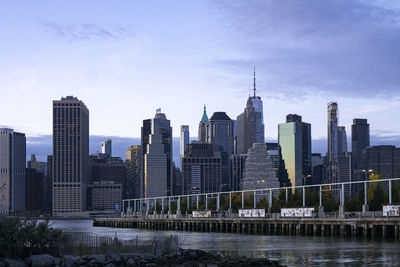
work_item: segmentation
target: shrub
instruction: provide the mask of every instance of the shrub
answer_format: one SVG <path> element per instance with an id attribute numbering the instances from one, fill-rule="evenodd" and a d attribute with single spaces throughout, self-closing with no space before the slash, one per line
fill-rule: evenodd
<path id="1" fill-rule="evenodd" d="M 50 228 L 47 221 L 38 222 L 34 221 L 21 220 L 17 218 L 0 218 L 0 257 L 11 257 L 15 256 L 20 257 L 25 257 L 34 254 L 44 254 L 46 253 L 54 255 L 59 255 L 59 244 L 62 237 L 61 232 L 62 231 Z"/>

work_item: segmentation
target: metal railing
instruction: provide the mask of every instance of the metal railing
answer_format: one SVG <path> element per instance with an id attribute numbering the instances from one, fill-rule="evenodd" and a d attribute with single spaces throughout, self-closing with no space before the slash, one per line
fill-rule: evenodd
<path id="1" fill-rule="evenodd" d="M 126 214 L 127 210 L 134 212 L 140 212 L 149 211 L 154 207 L 156 208 L 158 202 L 161 202 L 161 212 L 166 211 L 166 203 L 168 214 L 171 210 L 171 203 L 176 201 L 177 205 L 176 209 L 179 213 L 181 209 L 181 200 L 186 198 L 187 207 L 189 210 L 190 201 L 196 202 L 196 209 L 199 210 L 200 199 L 205 199 L 205 207 L 208 211 L 208 201 L 211 197 L 216 199 L 216 210 L 220 210 L 220 202 L 221 196 L 229 195 L 229 210 L 232 210 L 232 194 L 241 194 L 241 204 L 242 210 L 245 206 L 245 193 L 253 193 L 254 197 L 253 204 L 255 209 L 257 202 L 257 196 L 264 196 L 268 197 L 268 208 L 272 208 L 273 194 L 277 192 L 285 191 L 286 202 L 288 202 L 288 191 L 293 190 L 302 190 L 302 206 L 306 208 L 306 196 L 305 192 L 307 188 L 319 188 L 319 206 L 323 207 L 322 198 L 322 192 L 328 189 L 323 190 L 323 188 L 330 188 L 327 190 L 337 190 L 340 192 L 339 197 L 339 206 L 344 206 L 345 195 L 345 191 L 344 189 L 346 185 L 353 185 L 357 184 L 364 185 L 364 205 L 367 205 L 367 200 L 368 184 L 373 183 L 388 183 L 388 204 L 392 204 L 392 183 L 395 181 L 400 181 L 400 178 L 391 178 L 389 179 L 370 180 L 362 181 L 357 181 L 325 184 L 307 185 L 259 189 L 232 191 L 192 194 L 182 195 L 144 198 L 130 199 L 124 199 L 122 203 L 122 212 Z"/>

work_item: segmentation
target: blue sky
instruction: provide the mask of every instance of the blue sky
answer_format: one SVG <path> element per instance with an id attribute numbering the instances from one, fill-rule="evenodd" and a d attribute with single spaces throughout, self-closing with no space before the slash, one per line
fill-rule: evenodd
<path id="1" fill-rule="evenodd" d="M 0 90 L 1 94 L 0 125 L 11 127 L 30 136 L 51 134 L 51 115 L 52 101 L 66 95 L 74 95 L 84 101 L 90 110 L 90 133 L 94 135 L 130 137 L 139 137 L 142 120 L 154 116 L 156 108 L 161 107 L 174 126 L 174 136 L 179 136 L 179 125 L 190 124 L 191 135 L 195 137 L 204 102 L 210 115 L 215 111 L 225 111 L 233 119 L 243 111 L 252 79 L 253 65 L 257 70 L 257 91 L 264 101 L 264 114 L 267 139 L 277 139 L 277 124 L 283 122 L 287 113 L 301 114 L 304 121 L 312 123 L 312 134 L 315 139 L 323 139 L 326 135 L 326 104 L 334 99 L 339 102 L 340 124 L 346 126 L 349 136 L 352 119 L 358 117 L 367 118 L 371 125 L 371 133 L 375 136 L 392 139 L 400 136 L 400 123 L 398 117 L 400 106 L 400 1 L 355 0 L 331 1 L 310 0 L 266 1 L 98 1 L 0 1 Z"/>

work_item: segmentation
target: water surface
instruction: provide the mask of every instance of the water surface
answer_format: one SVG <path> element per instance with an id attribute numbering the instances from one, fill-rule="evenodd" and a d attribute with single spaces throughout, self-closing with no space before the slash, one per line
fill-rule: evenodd
<path id="1" fill-rule="evenodd" d="M 117 237 L 121 239 L 132 239 L 138 237 L 142 239 L 152 239 L 156 234 L 157 236 L 178 235 L 182 243 L 182 247 L 189 249 L 200 249 L 215 252 L 220 252 L 232 255 L 238 255 L 252 257 L 266 257 L 272 259 L 277 260 L 282 264 L 290 266 L 400 266 L 400 242 L 393 240 L 376 240 L 357 238 L 318 237 L 306 236 L 270 236 L 235 234 L 225 233 L 208 233 L 173 231 L 154 231 L 139 229 L 93 227 L 91 220 L 54 220 L 50 222 L 52 227 L 59 228 L 65 232 L 84 233 L 91 235 Z"/>

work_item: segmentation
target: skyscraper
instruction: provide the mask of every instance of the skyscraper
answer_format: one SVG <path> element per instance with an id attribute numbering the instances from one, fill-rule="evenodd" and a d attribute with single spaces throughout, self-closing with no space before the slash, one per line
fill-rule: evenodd
<path id="1" fill-rule="evenodd" d="M 103 153 L 105 157 L 112 157 L 112 141 L 113 140 L 109 139 L 103 142 L 102 143 L 101 148 L 102 146 L 102 155 Z"/>
<path id="2" fill-rule="evenodd" d="M 240 114 L 237 118 L 237 154 L 246 154 L 249 148 L 251 148 L 253 143 L 264 143 L 264 127 L 263 114 L 262 101 L 260 96 L 256 96 L 255 73 L 254 71 L 254 81 L 253 96 L 249 96 L 244 112 Z"/>
<path id="3" fill-rule="evenodd" d="M 215 112 L 212 116 L 206 123 L 206 142 L 214 145 L 222 154 L 222 179 L 221 190 L 225 191 L 231 189 L 230 159 L 233 152 L 234 139 L 233 132 L 233 122 L 225 112 Z"/>
<path id="4" fill-rule="evenodd" d="M 25 208 L 25 190 L 26 188 L 25 179 L 26 143 L 26 139 L 25 134 L 16 132 L 12 129 L 4 128 L 0 128 L 0 213 L 11 211 L 23 211 Z"/>
<path id="5" fill-rule="evenodd" d="M 373 146 L 365 148 L 362 153 L 362 169 L 367 170 L 372 170 L 374 173 L 382 175 L 382 178 L 385 179 L 399 177 L 400 173 L 400 148 L 390 145 L 380 145 L 378 146 Z"/>
<path id="6" fill-rule="evenodd" d="M 208 120 L 208 117 L 206 111 L 206 107 L 204 104 L 204 109 L 202 117 L 200 123 L 199 121 L 198 137 L 198 141 L 205 142 L 206 140 L 206 130 L 205 125 Z"/>
<path id="7" fill-rule="evenodd" d="M 312 169 L 311 150 L 311 124 L 303 122 L 301 116 L 294 114 L 289 114 L 286 118 L 286 123 L 279 124 L 278 129 L 278 140 L 281 151 L 282 158 L 284 161 L 288 174 L 291 185 L 294 186 L 303 185 L 306 179 L 311 178 Z"/>
<path id="8" fill-rule="evenodd" d="M 185 156 L 182 160 L 183 184 L 183 193 L 185 194 L 208 193 L 221 191 L 220 190 L 222 174 L 221 157 L 221 152 L 215 152 L 213 144 L 199 143 L 194 143 L 189 144 Z"/>
<path id="9" fill-rule="evenodd" d="M 161 113 L 161 109 L 157 109 L 154 119 L 143 120 L 143 125 L 141 138 L 142 142 L 141 146 L 142 150 L 142 166 L 141 171 L 142 175 L 141 182 L 141 196 L 162 196 L 159 194 L 164 194 L 163 196 L 172 194 L 173 185 L 172 172 L 173 172 L 172 165 L 172 128 L 164 113 Z M 164 166 L 164 154 L 166 162 Z M 164 182 L 166 187 L 164 192 Z"/>
<path id="10" fill-rule="evenodd" d="M 181 125 L 180 138 L 180 155 L 181 159 L 184 157 L 185 153 L 186 145 L 189 144 L 190 135 L 189 132 L 189 126 L 187 125 Z"/>
<path id="11" fill-rule="evenodd" d="M 367 119 L 354 119 L 353 122 L 351 135 L 352 141 L 352 149 L 354 169 L 356 170 L 362 168 L 362 150 L 370 146 L 370 128 L 368 122 L 367 124 Z"/>
<path id="12" fill-rule="evenodd" d="M 328 181 L 332 183 L 337 182 L 337 167 L 338 145 L 338 104 L 335 102 L 330 102 L 327 107 L 328 123 L 327 127 L 328 135 L 328 150 L 327 148 L 328 154 Z"/>
<path id="13" fill-rule="evenodd" d="M 53 192 L 53 216 L 60 216 L 72 212 L 80 212 L 86 209 L 88 174 L 89 140 L 89 110 L 82 101 L 75 97 L 67 96 L 53 102 L 53 159 L 52 164 Z"/>
<path id="14" fill-rule="evenodd" d="M 140 192 L 141 162 L 142 158 L 141 151 L 141 146 L 137 145 L 132 145 L 127 149 L 126 154 L 126 158 L 127 178 L 125 192 L 128 199 L 136 198 L 140 198 Z"/>
<path id="15" fill-rule="evenodd" d="M 337 136 L 338 141 L 338 145 L 337 152 L 338 150 L 338 155 L 342 153 L 348 152 L 347 145 L 347 136 L 345 126 L 339 126 L 338 129 Z"/>

